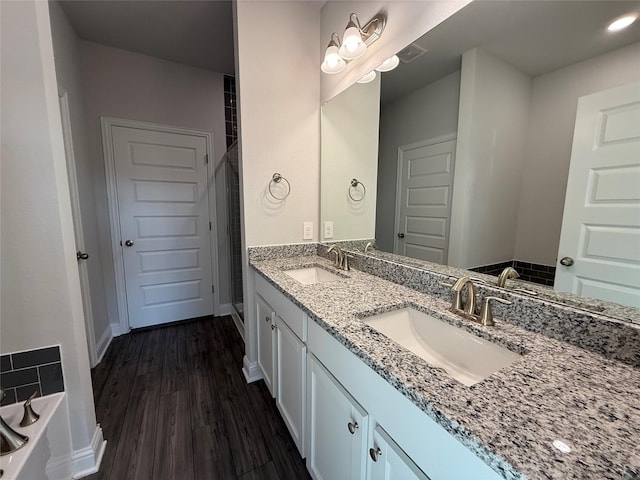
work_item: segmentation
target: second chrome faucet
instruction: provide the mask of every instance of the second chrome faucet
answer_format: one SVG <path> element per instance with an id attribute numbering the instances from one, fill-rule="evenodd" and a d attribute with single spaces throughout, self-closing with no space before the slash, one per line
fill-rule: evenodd
<path id="1" fill-rule="evenodd" d="M 349 259 L 354 257 L 347 253 L 342 251 L 340 247 L 336 245 L 333 245 L 328 248 L 327 253 L 329 254 L 333 252 L 335 254 L 334 267 L 347 271 L 350 270 Z"/>
<path id="2" fill-rule="evenodd" d="M 471 278 L 464 276 L 456 281 L 451 288 L 453 292 L 452 304 L 450 311 L 469 320 L 479 323 L 486 326 L 491 326 L 495 325 L 492 309 L 491 301 L 496 301 L 505 304 L 509 304 L 513 303 L 498 297 L 487 296 L 483 299 L 482 306 L 479 314 L 476 314 L 477 292 L 476 288 Z M 466 286 L 466 298 L 464 301 L 461 293 Z"/>

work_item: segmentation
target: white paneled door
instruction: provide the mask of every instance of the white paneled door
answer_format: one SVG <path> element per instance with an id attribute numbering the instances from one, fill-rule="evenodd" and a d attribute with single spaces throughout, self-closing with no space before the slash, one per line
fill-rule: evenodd
<path id="1" fill-rule="evenodd" d="M 394 253 L 440 264 L 447 264 L 455 151 L 455 139 L 437 142 L 431 141 L 399 148 L 396 211 L 396 237 L 394 243 Z"/>
<path id="2" fill-rule="evenodd" d="M 555 284 L 555 289 L 632 306 L 640 308 L 640 82 L 579 98 L 563 219 Z"/>
<path id="3" fill-rule="evenodd" d="M 211 251 L 209 205 L 207 183 L 207 140 L 202 136 L 112 125 L 111 131 L 116 180 L 117 196 L 128 315 L 131 329 L 213 314 Z"/>

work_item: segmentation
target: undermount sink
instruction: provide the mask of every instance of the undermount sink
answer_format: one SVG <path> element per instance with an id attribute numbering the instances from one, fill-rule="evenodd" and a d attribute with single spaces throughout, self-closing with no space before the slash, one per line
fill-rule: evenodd
<path id="1" fill-rule="evenodd" d="M 308 267 L 284 271 L 284 273 L 301 283 L 306 285 L 320 283 L 336 281 L 344 278 L 321 267 L 317 266 Z"/>
<path id="2" fill-rule="evenodd" d="M 497 345 L 413 308 L 402 309 L 364 318 L 363 322 L 389 338 L 422 358 L 431 365 L 442 368 L 451 377 L 467 386 L 476 384 L 502 368 L 510 365 L 519 359 L 521 355 Z"/>

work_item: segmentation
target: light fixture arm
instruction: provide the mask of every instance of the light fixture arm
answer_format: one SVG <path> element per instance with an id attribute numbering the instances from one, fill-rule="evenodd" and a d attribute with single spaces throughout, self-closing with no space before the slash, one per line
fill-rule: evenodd
<path id="1" fill-rule="evenodd" d="M 354 23 L 360 32 L 363 40 L 366 45 L 369 46 L 381 37 L 386 25 L 386 17 L 384 14 L 380 13 L 376 15 L 363 26 L 362 27 L 356 14 L 352 13 L 350 16 L 350 20 Z"/>

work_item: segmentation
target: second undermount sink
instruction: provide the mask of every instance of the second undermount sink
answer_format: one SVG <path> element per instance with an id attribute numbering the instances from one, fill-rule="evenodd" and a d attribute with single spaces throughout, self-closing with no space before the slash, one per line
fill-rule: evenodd
<path id="1" fill-rule="evenodd" d="M 311 266 L 302 268 L 284 271 L 284 273 L 301 283 L 306 285 L 320 283 L 343 280 L 343 277 L 329 271 L 319 266 Z"/>
<path id="2" fill-rule="evenodd" d="M 474 385 L 499 370 L 517 361 L 521 355 L 486 340 L 413 308 L 405 308 L 364 318 L 362 321 L 371 327 L 422 358 L 431 365 L 444 369 L 449 376 L 468 386 Z"/>

